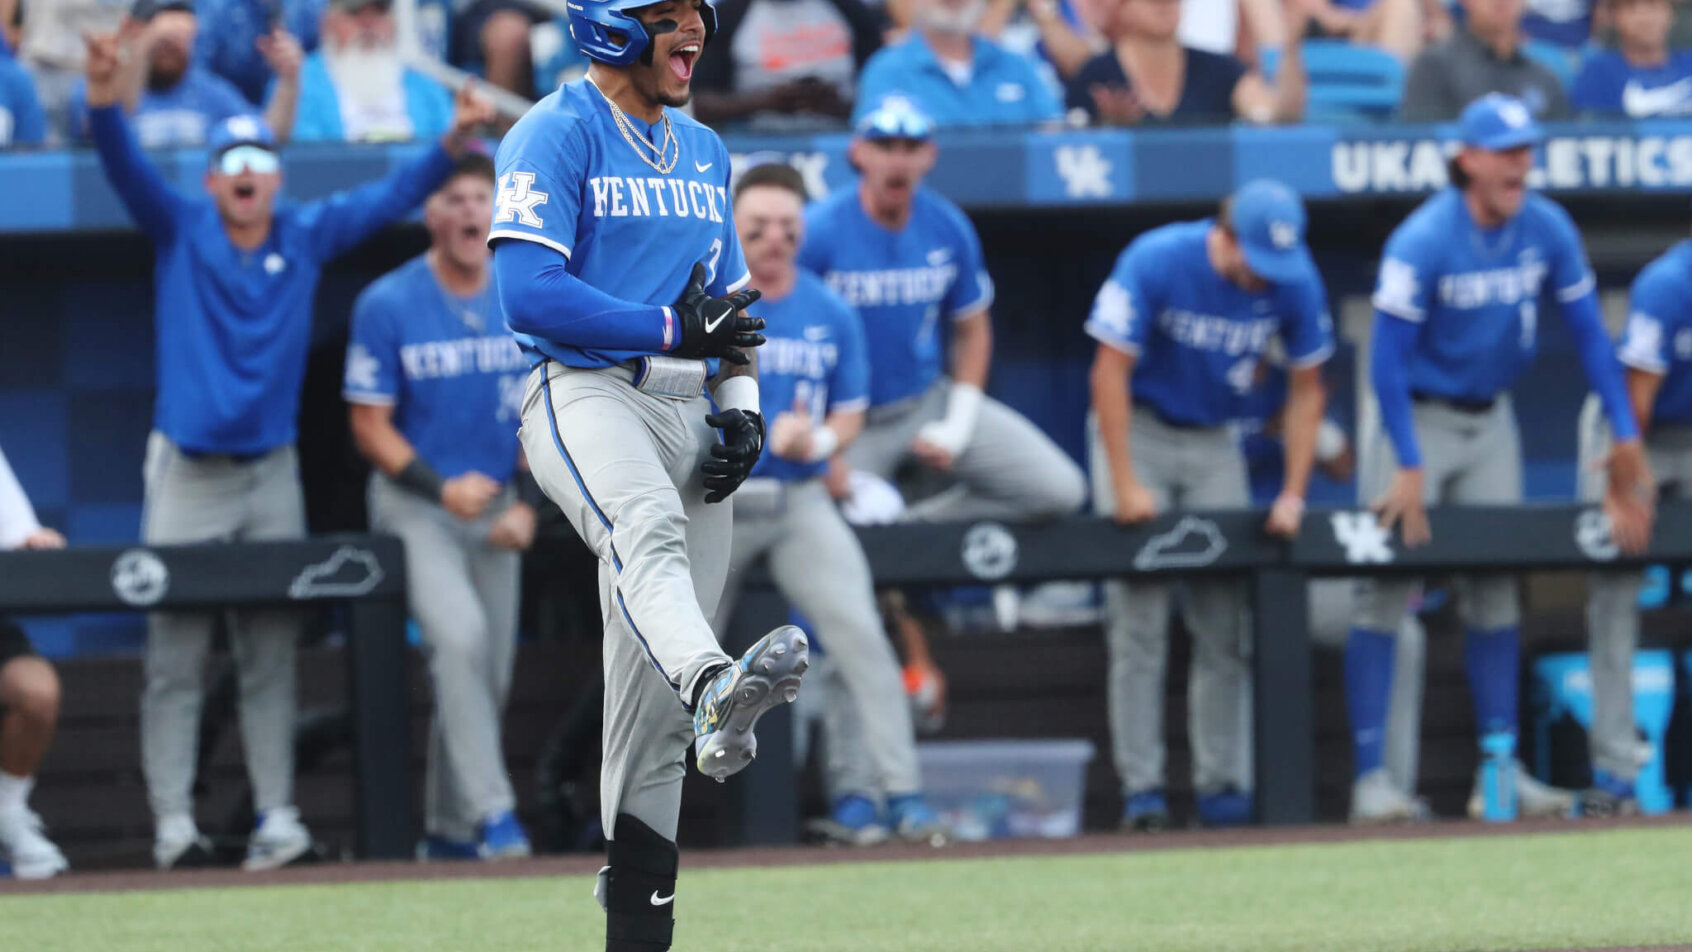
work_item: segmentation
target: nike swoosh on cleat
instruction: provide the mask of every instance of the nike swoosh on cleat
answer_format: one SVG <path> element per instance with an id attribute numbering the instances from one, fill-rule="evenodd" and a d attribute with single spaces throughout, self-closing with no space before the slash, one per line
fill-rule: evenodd
<path id="1" fill-rule="evenodd" d="M 661 906 L 670 904 L 676 898 L 674 893 L 667 897 L 660 898 L 658 891 L 652 893 L 649 901 L 652 906 Z"/>

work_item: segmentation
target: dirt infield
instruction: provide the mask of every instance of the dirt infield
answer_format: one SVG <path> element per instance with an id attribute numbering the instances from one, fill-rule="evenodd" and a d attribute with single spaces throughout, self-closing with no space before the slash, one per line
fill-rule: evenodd
<path id="1" fill-rule="evenodd" d="M 1356 827 L 1330 825 L 1212 831 L 1178 831 L 1152 835 L 1094 834 L 1059 840 L 1026 839 L 957 844 L 943 849 L 901 844 L 862 849 L 793 846 L 689 851 L 683 857 L 684 869 L 792 866 L 871 861 L 908 861 L 1208 849 L 1257 846 L 1576 832 L 1692 825 L 1692 813 L 1660 817 L 1573 821 L 1539 820 L 1496 825 L 1467 821 L 1447 821 L 1391 827 Z M 0 879 L 0 895 L 204 888 L 292 884 L 323 884 L 465 878 L 538 877 L 594 874 L 602 864 L 600 856 L 566 856 L 494 863 L 338 862 L 298 866 L 265 873 L 247 873 L 227 868 L 162 873 L 148 870 L 75 874 L 39 883 Z"/>

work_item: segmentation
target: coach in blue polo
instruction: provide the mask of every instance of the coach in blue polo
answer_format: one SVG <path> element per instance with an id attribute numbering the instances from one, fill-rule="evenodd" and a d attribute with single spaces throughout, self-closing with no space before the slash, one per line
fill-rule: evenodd
<path id="1" fill-rule="evenodd" d="M 881 50 L 868 60 L 859 79 L 855 123 L 890 96 L 898 95 L 912 102 L 938 125 L 1027 125 L 1060 120 L 1063 111 L 1055 92 L 1041 79 L 1032 60 L 982 37 L 978 25 L 985 7 L 977 0 L 916 0 L 912 33 L 906 40 Z"/>
<path id="2" fill-rule="evenodd" d="M 309 204 L 278 202 L 282 179 L 274 135 L 253 115 L 227 119 L 213 129 L 203 195 L 175 191 L 143 153 L 117 101 L 118 46 L 115 36 L 90 37 L 86 67 L 90 130 L 106 175 L 132 217 L 155 246 L 157 399 L 145 464 L 144 540 L 152 544 L 295 538 L 305 531 L 295 451 L 295 420 L 311 330 L 313 297 L 323 264 L 409 211 L 446 178 L 472 127 L 492 116 L 486 104 L 461 93 L 453 126 L 440 144 L 380 181 Z M 296 617 L 276 610 L 239 613 L 229 633 L 239 673 L 241 731 L 259 822 L 250 839 L 244 867 L 256 871 L 284 865 L 305 853 L 312 843 L 292 803 Z M 204 664 L 215 616 L 172 612 L 150 617 L 142 712 L 142 763 L 156 824 L 154 858 L 161 869 L 192 862 L 207 849 L 193 817 L 192 796 Z"/>

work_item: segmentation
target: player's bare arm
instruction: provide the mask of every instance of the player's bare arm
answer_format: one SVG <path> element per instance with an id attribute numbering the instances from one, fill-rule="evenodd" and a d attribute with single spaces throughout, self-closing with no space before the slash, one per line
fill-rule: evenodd
<path id="1" fill-rule="evenodd" d="M 500 491 L 500 485 L 488 476 L 473 471 L 448 479 L 442 477 L 420 457 L 410 443 L 393 423 L 393 405 L 353 404 L 349 408 L 349 424 L 357 449 L 375 466 L 399 484 L 428 499 L 438 502 L 456 517 L 468 521 L 479 517 Z"/>
<path id="2" fill-rule="evenodd" d="M 1101 343 L 1097 349 L 1090 380 L 1092 404 L 1105 450 L 1115 502 L 1113 515 L 1117 522 L 1127 525 L 1148 521 L 1158 513 L 1155 497 L 1135 476 L 1130 447 L 1132 411 L 1132 399 L 1129 383 L 1137 359 L 1135 355 Z"/>
<path id="3" fill-rule="evenodd" d="M 1304 511 L 1309 479 L 1315 456 L 1317 432 L 1321 425 L 1326 399 L 1320 376 L 1320 367 L 1296 367 L 1289 372 L 1287 403 L 1283 417 L 1286 469 L 1282 490 L 1273 503 L 1266 527 L 1270 533 L 1287 538 L 1297 535 Z"/>
<path id="4" fill-rule="evenodd" d="M 924 464 L 940 471 L 949 470 L 970 439 L 990 369 L 993 343 L 991 319 L 988 311 L 984 309 L 952 324 L 951 384 L 945 417 L 922 427 L 914 441 L 913 451 Z"/>
<path id="5" fill-rule="evenodd" d="M 800 462 L 810 462 L 829 458 L 849 444 L 862 432 L 867 414 L 862 410 L 837 410 L 828 414 L 819 428 L 804 399 L 797 395 L 791 407 L 777 415 L 770 425 L 769 450 L 778 457 Z"/>

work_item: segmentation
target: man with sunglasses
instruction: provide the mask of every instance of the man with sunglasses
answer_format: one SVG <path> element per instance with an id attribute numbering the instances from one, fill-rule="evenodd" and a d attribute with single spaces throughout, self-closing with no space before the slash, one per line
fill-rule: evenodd
<path id="1" fill-rule="evenodd" d="M 906 518 L 925 520 L 1014 519 L 1059 516 L 1081 508 L 1086 484 L 1080 469 L 1043 433 L 1019 414 L 984 394 L 992 353 L 991 306 L 994 292 L 974 226 L 958 207 L 920 184 L 937 159 L 933 121 L 904 97 L 886 96 L 857 122 L 849 155 L 860 179 L 809 207 L 799 265 L 817 274 L 862 315 L 872 371 L 865 432 L 843 453 L 846 463 L 888 479 L 910 458 L 956 479 L 962 486 L 911 506 Z M 941 353 L 941 339 L 950 336 L 950 368 Z"/>
<path id="2" fill-rule="evenodd" d="M 256 117 L 237 115 L 212 129 L 204 197 L 177 192 L 142 152 L 117 100 L 118 48 L 115 36 L 90 37 L 86 65 L 91 131 L 105 173 L 137 224 L 155 245 L 155 304 L 158 392 L 145 465 L 144 540 L 154 544 L 296 538 L 305 528 L 294 443 L 298 401 L 312 326 L 311 302 L 323 265 L 415 207 L 447 177 L 472 128 L 492 116 L 485 103 L 461 91 L 453 125 L 437 147 L 378 182 L 307 204 L 278 202 L 282 179 L 274 134 Z M 215 622 L 212 613 L 162 612 L 151 615 L 142 711 L 143 768 L 156 821 L 154 860 L 162 869 L 193 861 L 206 849 L 193 817 L 192 789 L 205 658 Z M 259 820 L 243 868 L 260 871 L 292 862 L 312 846 L 292 801 L 296 616 L 276 611 L 237 612 L 230 636 L 240 675 L 241 729 Z"/>

